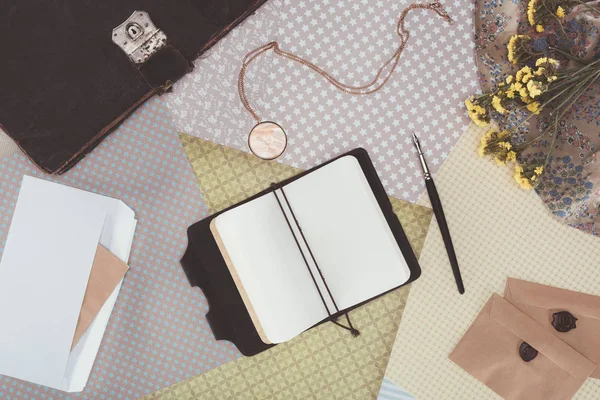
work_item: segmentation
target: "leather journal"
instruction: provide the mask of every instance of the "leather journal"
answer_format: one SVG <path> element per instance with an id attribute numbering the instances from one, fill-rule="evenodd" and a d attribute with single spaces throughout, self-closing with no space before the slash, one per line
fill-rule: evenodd
<path id="1" fill-rule="evenodd" d="M 175 2 L 151 0 L 112 0 L 97 2 L 74 0 L 19 0 L 0 3 L 0 126 L 36 164 L 47 173 L 64 173 L 96 146 L 130 114 L 153 95 L 164 91 L 193 68 L 192 62 L 267 0 L 182 0 Z"/>
<path id="2" fill-rule="evenodd" d="M 254 355 L 278 343 L 284 342 L 319 324 L 331 321 L 358 335 L 361 327 L 352 325 L 347 312 L 418 278 L 420 274 L 419 265 L 365 149 L 356 149 L 324 164 L 278 183 L 248 199 L 192 225 L 188 230 L 188 248 L 180 262 L 192 286 L 201 288 L 209 303 L 209 311 L 206 316 L 216 339 L 232 341 L 244 355 Z"/>

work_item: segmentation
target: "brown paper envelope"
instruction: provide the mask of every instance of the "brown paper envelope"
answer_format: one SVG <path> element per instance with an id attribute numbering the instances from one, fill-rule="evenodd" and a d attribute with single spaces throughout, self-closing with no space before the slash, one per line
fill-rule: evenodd
<path id="1" fill-rule="evenodd" d="M 596 367 L 596 365 L 549 332 L 539 324 L 497 294 L 493 294 L 448 358 L 506 399 L 547 400 L 570 399 Z M 521 358 L 519 350 L 524 341 L 533 347 L 539 352 L 533 360 L 526 362 Z"/>
<path id="2" fill-rule="evenodd" d="M 99 244 L 92 267 L 74 336 L 72 347 L 73 348 L 81 337 L 124 276 L 128 269 L 128 265 L 122 261 L 102 246 Z"/>
<path id="3" fill-rule="evenodd" d="M 600 365 L 600 297 L 512 278 L 507 278 L 504 296 L 506 300 L 510 302 L 549 331 L 595 363 Z M 575 327 L 567 332 L 559 332 L 552 326 L 553 314 L 562 311 L 567 311 L 576 318 Z M 600 367 L 591 374 L 591 378 L 600 378 Z"/>

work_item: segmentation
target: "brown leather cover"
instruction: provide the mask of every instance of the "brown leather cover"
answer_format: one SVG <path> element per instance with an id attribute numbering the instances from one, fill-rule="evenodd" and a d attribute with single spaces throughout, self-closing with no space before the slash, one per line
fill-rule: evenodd
<path id="1" fill-rule="evenodd" d="M 165 90 L 192 68 L 191 62 L 204 52 L 236 25 L 262 5 L 266 0 L 181 0 L 174 2 L 154 0 L 107 0 L 99 2 L 84 0 L 15 0 L 0 3 L 0 126 L 40 168 L 49 173 L 63 173 L 79 161 L 132 112 L 155 93 Z M 155 25 L 168 36 L 169 47 L 149 60 L 149 64 L 138 69 L 112 40 L 112 30 L 123 22 L 136 10 L 147 11 Z"/>

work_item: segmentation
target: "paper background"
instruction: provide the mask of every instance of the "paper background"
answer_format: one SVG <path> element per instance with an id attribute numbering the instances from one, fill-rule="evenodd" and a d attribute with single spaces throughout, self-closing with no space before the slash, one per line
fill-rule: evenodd
<path id="1" fill-rule="evenodd" d="M 362 332 L 355 340 L 346 331 L 331 324 L 324 324 L 270 350 L 249 358 L 243 357 L 199 376 L 161 390 L 143 398 L 148 399 L 244 399 L 249 398 L 278 400 L 283 399 L 369 399 L 376 398 L 408 291 L 405 287 L 351 312 L 352 323 Z M 299 171 L 291 167 L 273 162 L 264 162 L 251 155 L 186 135 L 181 135 L 181 140 L 198 178 L 198 182 L 211 212 L 222 209 L 268 187 L 271 183 L 291 176 Z M 393 207 L 401 222 L 409 240 L 417 254 L 425 238 L 431 217 L 430 209 L 391 198 Z"/>
<path id="2" fill-rule="evenodd" d="M 503 293 L 506 278 L 509 276 L 598 295 L 600 291 L 600 276 L 596 268 L 600 255 L 600 241 L 596 238 L 561 224 L 552 217 L 534 192 L 521 190 L 512 177 L 512 171 L 477 156 L 477 150 L 483 130 L 472 125 L 463 136 L 436 177 L 436 182 L 445 210 L 465 285 L 466 293 L 461 296 L 457 292 L 445 248 L 436 223 L 432 221 L 420 260 L 423 273 L 421 278 L 413 284 L 385 377 L 418 399 L 478 399 L 499 398 L 493 392 L 448 359 L 448 355 L 493 292 Z M 575 398 L 580 399 L 596 399 L 600 397 L 600 381 L 588 379 Z"/>
<path id="3" fill-rule="evenodd" d="M 173 128 L 157 99 L 142 109 L 158 108 L 149 115 L 138 112 L 87 158 L 75 169 L 64 177 L 76 185 L 133 198 L 143 212 L 140 221 L 152 214 L 155 225 L 139 226 L 134 245 L 135 264 L 147 267 L 131 285 L 127 298 L 121 297 L 117 305 L 120 312 L 117 322 L 112 320 L 108 330 L 119 337 L 117 345 L 106 340 L 101 353 L 104 357 L 94 370 L 88 395 L 100 398 L 129 398 L 207 370 L 238 355 L 232 347 L 213 347 L 204 318 L 203 297 L 199 291 L 182 291 L 176 255 L 183 243 L 177 233 L 206 213 L 201 198 L 188 183 L 187 162 L 181 162 L 177 141 L 168 138 Z M 295 66 L 276 65 L 266 60 L 257 63 L 249 76 L 251 99 L 261 114 L 282 123 L 292 139 L 282 162 L 306 168 L 350 148 L 364 146 L 369 150 L 390 195 L 415 201 L 424 185 L 409 135 L 399 129 L 413 124 L 422 139 L 432 170 L 436 170 L 468 122 L 459 102 L 477 88 L 475 66 L 472 60 L 471 0 L 443 0 L 457 24 L 448 29 L 437 15 L 419 10 L 409 16 L 407 26 L 414 33 L 388 88 L 373 96 L 347 97 L 319 82 L 318 77 Z M 254 47 L 274 38 L 281 41 L 282 47 L 313 60 L 344 81 L 357 83 L 376 71 L 380 63 L 396 47 L 395 24 L 399 12 L 412 0 L 342 0 L 271 0 L 214 47 L 212 51 L 197 62 L 194 73 L 177 84 L 167 98 L 178 129 L 197 136 L 245 149 L 247 134 L 254 123 L 238 100 L 236 83 L 241 57 Z M 388 353 L 380 347 L 345 352 L 339 356 L 328 351 L 318 337 L 308 351 L 312 357 L 301 367 L 316 366 L 308 370 L 293 368 L 279 375 L 280 363 L 260 369 L 256 363 L 242 375 L 236 362 L 231 366 L 240 380 L 224 379 L 208 384 L 203 376 L 195 380 L 216 393 L 247 389 L 260 380 L 265 397 L 274 392 L 264 386 L 266 376 L 275 385 L 289 386 L 290 393 L 303 394 L 302 389 L 316 384 L 321 391 L 326 387 L 323 376 L 309 376 L 330 365 L 331 357 L 339 358 L 340 378 L 347 376 L 361 384 L 357 396 L 376 393 L 384 366 L 378 360 L 385 360 Z M 277 168 L 230 160 L 231 154 L 215 152 L 211 163 L 229 162 L 239 176 L 202 182 L 211 190 L 203 190 L 208 204 L 240 201 L 246 196 L 239 188 L 252 188 L 278 171 L 291 176 L 295 171 L 283 165 Z M 0 379 L 0 397 L 17 398 L 47 393 L 14 381 Z M 409 223 L 423 234 L 422 216 L 408 206 L 402 206 Z M 402 307 L 401 301 L 372 314 L 377 320 Z M 185 352 L 177 345 L 180 340 L 189 348 L 204 340 L 205 352 Z M 246 168 L 254 168 L 261 180 L 247 180 Z M 191 337 L 177 338 L 171 335 L 179 329 L 189 329 Z M 11 201 L 0 191 L 0 206 L 10 207 Z M 180 217 L 172 207 L 165 211 L 160 199 L 183 211 Z M 136 327 L 145 327 L 147 332 L 137 332 L 129 338 L 123 336 Z M 355 357 L 364 353 L 369 366 Z M 387 338 L 374 344 L 392 346 Z M 382 329 L 386 338 L 396 329 Z M 167 253 L 161 244 L 178 249 Z M 300 79 L 301 85 L 289 85 L 290 80 Z M 189 381 L 184 387 L 199 388 Z M 200 332 L 189 328 L 201 324 Z M 160 164 L 163 157 L 174 161 Z M 210 203 L 208 195 L 219 201 Z M 446 76 L 435 71 L 447 70 Z M 165 186 L 163 179 L 174 182 Z M 181 394 L 194 393 L 194 388 Z"/>
<path id="4" fill-rule="evenodd" d="M 0 399 L 79 398 L 108 399 L 132 399 L 204 372 L 239 356 L 234 346 L 227 342 L 216 342 L 204 316 L 208 308 L 201 290 L 192 290 L 178 261 L 187 244 L 186 230 L 189 225 L 205 216 L 207 210 L 196 184 L 195 178 L 165 106 L 160 98 L 155 98 L 143 106 L 74 168 L 61 177 L 44 175 L 19 152 L 0 159 L 0 251 L 3 246 L 23 174 L 41 177 L 122 200 L 135 211 L 138 222 L 130 258 L 130 267 L 111 318 L 87 386 L 81 394 L 68 394 L 5 377 L 0 375 Z"/>
<path id="5" fill-rule="evenodd" d="M 462 101 L 478 89 L 474 52 L 472 17 L 473 0 L 442 0 L 448 12 L 456 21 L 450 26 L 434 12 L 421 10 L 411 11 L 405 22 L 412 36 L 391 79 L 381 91 L 368 96 L 351 96 L 338 91 L 319 75 L 295 63 L 274 59 L 272 55 L 264 55 L 250 67 L 246 80 L 249 100 L 263 118 L 280 123 L 289 134 L 289 146 L 279 162 L 306 169 L 356 147 L 364 147 L 369 151 L 388 194 L 404 200 L 416 201 L 423 188 L 422 176 L 410 135 L 411 128 L 420 135 L 432 172 L 436 171 L 469 122 Z M 413 0 L 270 0 L 195 63 L 195 70 L 175 84 L 173 91 L 165 96 L 178 130 L 211 141 L 247 151 L 247 136 L 255 123 L 238 98 L 237 80 L 242 58 L 255 47 L 276 39 L 283 49 L 304 57 L 322 67 L 344 83 L 363 84 L 371 80 L 384 62 L 396 49 L 399 43 L 396 26 L 399 15 Z"/>

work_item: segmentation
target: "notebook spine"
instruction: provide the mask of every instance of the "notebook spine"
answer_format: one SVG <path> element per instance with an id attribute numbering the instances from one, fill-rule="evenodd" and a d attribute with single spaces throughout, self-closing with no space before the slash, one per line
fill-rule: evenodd
<path id="1" fill-rule="evenodd" d="M 208 304 L 206 319 L 217 340 L 226 340 L 235 344 L 242 354 L 249 356 L 257 354 L 273 346 L 262 342 L 225 263 L 210 230 L 211 217 L 191 226 L 188 230 L 188 246 L 180 261 L 186 276 L 192 287 L 197 287 L 201 289 Z M 199 312 L 207 311 L 202 307 Z"/>

